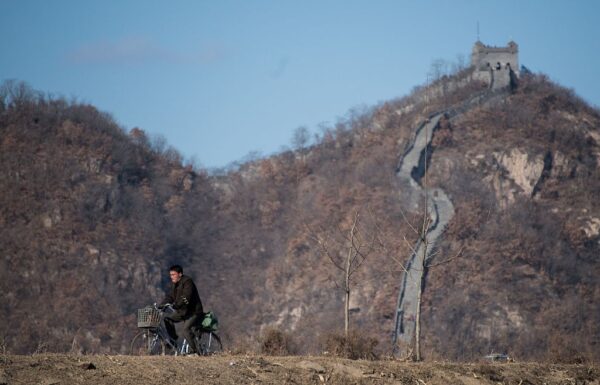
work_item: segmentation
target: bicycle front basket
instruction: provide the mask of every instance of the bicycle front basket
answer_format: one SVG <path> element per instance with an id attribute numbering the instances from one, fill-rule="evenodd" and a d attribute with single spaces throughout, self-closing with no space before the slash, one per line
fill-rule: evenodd
<path id="1" fill-rule="evenodd" d="M 158 327 L 160 324 L 160 312 L 156 309 L 152 307 L 147 307 L 142 309 L 138 309 L 138 328 L 147 328 Z"/>

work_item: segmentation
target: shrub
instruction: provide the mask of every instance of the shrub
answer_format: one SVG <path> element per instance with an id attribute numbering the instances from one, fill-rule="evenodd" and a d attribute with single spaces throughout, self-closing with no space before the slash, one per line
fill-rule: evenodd
<path id="1" fill-rule="evenodd" d="M 276 328 L 268 328 L 264 333 L 260 340 L 260 349 L 263 354 L 275 356 L 290 355 L 295 354 L 296 350 L 297 350 L 295 344 L 291 335 Z"/>
<path id="2" fill-rule="evenodd" d="M 583 345 L 581 342 L 574 339 L 565 337 L 555 333 L 555 334 L 550 335 L 548 345 L 547 360 L 552 363 L 559 364 L 584 364 L 590 361 L 583 352 L 578 349 Z"/>
<path id="3" fill-rule="evenodd" d="M 355 331 L 350 331 L 347 336 L 335 333 L 329 334 L 326 338 L 324 348 L 328 353 L 338 357 L 346 358 L 356 360 L 356 359 L 375 360 L 377 357 L 374 350 L 378 342 L 375 338 L 368 336 L 363 336 Z"/>

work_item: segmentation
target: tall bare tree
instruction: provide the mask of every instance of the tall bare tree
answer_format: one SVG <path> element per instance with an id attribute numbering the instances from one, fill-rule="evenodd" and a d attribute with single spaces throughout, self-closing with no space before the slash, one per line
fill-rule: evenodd
<path id="1" fill-rule="evenodd" d="M 384 253 L 392 259 L 403 275 L 411 274 L 415 278 L 414 287 L 416 294 L 415 300 L 416 304 L 414 338 L 414 345 L 408 352 L 416 362 L 422 360 L 421 345 L 422 328 L 421 323 L 421 311 L 423 291 L 425 286 L 426 274 L 431 269 L 450 262 L 460 256 L 462 249 L 454 256 L 440 260 L 439 251 L 433 249 L 433 242 L 430 238 L 430 230 L 433 223 L 429 210 L 425 208 L 416 215 L 417 224 L 413 225 L 416 216 L 409 217 L 400 209 L 404 223 L 408 226 L 410 234 L 404 234 L 398 239 L 397 232 L 377 226 L 378 245 Z M 415 256 L 414 263 L 407 263 L 413 255 Z"/>
<path id="2" fill-rule="evenodd" d="M 321 252 L 338 272 L 333 279 L 337 287 L 341 288 L 344 293 L 344 332 L 347 338 L 349 329 L 350 298 L 351 292 L 354 286 L 354 276 L 366 260 L 371 253 L 375 250 L 377 237 L 375 231 L 368 235 L 361 229 L 360 218 L 360 214 L 357 209 L 353 215 L 350 225 L 346 228 L 339 226 L 334 230 L 326 229 L 321 227 L 316 231 L 306 224 L 307 232 L 310 237 L 319 247 Z"/>

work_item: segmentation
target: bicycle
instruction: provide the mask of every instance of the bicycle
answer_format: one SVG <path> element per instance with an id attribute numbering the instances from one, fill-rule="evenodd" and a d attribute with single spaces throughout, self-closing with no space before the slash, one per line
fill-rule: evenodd
<path id="1" fill-rule="evenodd" d="M 168 334 L 163 321 L 165 314 L 174 311 L 172 305 L 168 304 L 163 307 L 159 307 L 155 304 L 138 310 L 138 328 L 143 329 L 133 337 L 130 347 L 132 355 L 185 355 L 190 353 L 190 344 L 185 338 L 179 347 L 176 341 L 172 340 Z M 218 353 L 222 351 L 222 345 L 220 337 L 213 330 L 202 327 L 202 319 L 197 324 L 192 327 L 192 333 L 194 336 L 199 355 L 210 355 Z"/>

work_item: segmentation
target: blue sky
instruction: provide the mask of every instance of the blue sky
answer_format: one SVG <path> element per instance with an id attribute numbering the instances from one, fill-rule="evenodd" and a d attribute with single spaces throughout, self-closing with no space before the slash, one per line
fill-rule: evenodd
<path id="1" fill-rule="evenodd" d="M 315 133 L 321 123 L 332 125 L 351 108 L 371 105 L 408 94 L 414 86 L 425 83 L 432 61 L 439 58 L 454 62 L 458 53 L 469 56 L 479 28 L 482 43 L 503 46 L 512 38 L 520 45 L 520 62 L 535 72 L 543 72 L 562 85 L 572 88 L 592 105 L 600 105 L 600 83 L 596 73 L 600 67 L 600 24 L 595 19 L 600 13 L 600 1 L 512 0 L 485 1 L 401 0 L 393 1 L 313 0 L 293 1 L 131 1 L 1 0 L 0 5 L 0 79 L 22 79 L 36 89 L 79 99 L 112 114 L 125 129 L 140 127 L 148 133 L 162 135 L 187 158 L 195 157 L 205 167 L 221 167 L 255 150 L 268 155 L 289 144 L 295 127 L 305 126 Z"/>

